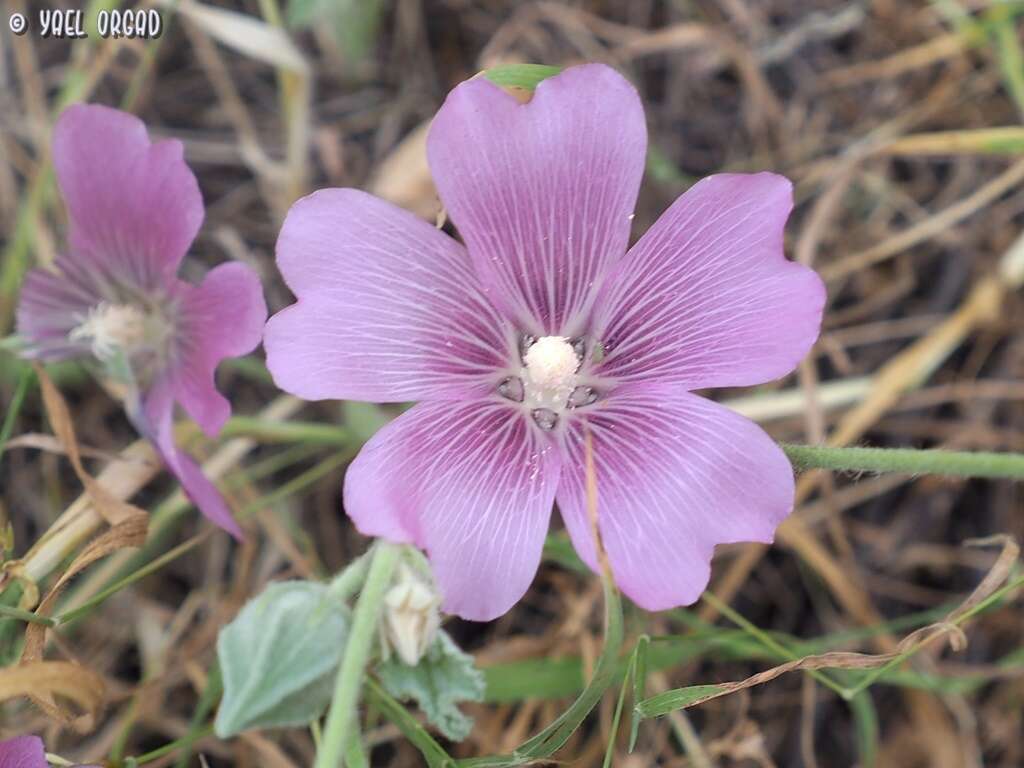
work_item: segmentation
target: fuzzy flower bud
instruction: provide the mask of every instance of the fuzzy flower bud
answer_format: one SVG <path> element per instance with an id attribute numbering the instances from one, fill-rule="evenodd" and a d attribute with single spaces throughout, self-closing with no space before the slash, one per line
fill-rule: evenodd
<path id="1" fill-rule="evenodd" d="M 440 600 L 433 585 L 425 578 L 414 571 L 408 564 L 403 562 L 399 566 L 395 582 L 385 596 L 385 605 L 382 630 L 386 656 L 392 648 L 406 665 L 415 667 L 436 638 L 440 625 L 439 607 Z"/>

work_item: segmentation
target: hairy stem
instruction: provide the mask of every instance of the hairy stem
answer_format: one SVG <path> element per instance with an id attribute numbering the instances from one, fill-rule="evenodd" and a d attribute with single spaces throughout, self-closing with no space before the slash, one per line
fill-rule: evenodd
<path id="1" fill-rule="evenodd" d="M 1007 453 L 853 447 L 842 448 L 819 446 L 780 444 L 796 470 L 821 469 L 855 472 L 897 473 L 914 475 L 927 474 L 966 477 L 1024 479 L 1024 454 Z"/>
<path id="2" fill-rule="evenodd" d="M 351 739 L 356 737 L 357 708 L 364 675 L 374 641 L 377 636 L 377 627 L 384 596 L 400 556 L 400 547 L 380 540 L 375 546 L 365 582 L 355 608 L 349 637 L 336 680 L 334 694 L 325 724 L 322 741 L 314 768 L 339 768 L 343 752 L 351 746 Z"/>

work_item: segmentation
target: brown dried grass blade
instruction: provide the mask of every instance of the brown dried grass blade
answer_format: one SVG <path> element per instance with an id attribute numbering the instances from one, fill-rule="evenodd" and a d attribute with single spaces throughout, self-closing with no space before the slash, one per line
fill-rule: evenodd
<path id="1" fill-rule="evenodd" d="M 64 399 L 40 364 L 36 363 L 34 368 L 40 383 L 44 405 L 48 418 L 70 461 L 76 474 L 91 497 L 97 510 L 110 524 L 115 525 L 134 516 L 146 516 L 146 512 L 136 506 L 117 498 L 104 489 L 84 468 L 69 409 Z"/>
<path id="2" fill-rule="evenodd" d="M 641 704 L 641 711 L 647 708 L 647 716 L 671 706 L 673 710 L 689 707 L 771 681 L 788 672 L 827 669 L 878 669 L 903 662 L 926 646 L 944 638 L 949 638 L 950 645 L 956 652 L 966 647 L 966 638 L 960 625 L 972 616 L 972 611 L 997 591 L 1008 579 L 1018 561 L 1020 550 L 1015 540 L 1006 534 L 985 539 L 968 541 L 966 545 L 979 546 L 1001 543 L 1002 551 L 990 570 L 972 593 L 942 620 L 921 628 L 906 636 L 892 653 L 874 654 L 841 651 L 808 656 L 790 661 L 755 674 L 743 680 L 691 687 L 670 691 Z M 867 685 L 863 682 L 852 691 L 858 691 Z"/>
<path id="3" fill-rule="evenodd" d="M 51 589 L 36 610 L 36 615 L 48 617 L 63 589 L 72 578 L 89 565 L 115 551 L 129 547 L 138 547 L 145 541 L 148 525 L 148 516 L 143 510 L 112 495 L 85 470 L 68 406 L 40 364 L 34 366 L 42 389 L 44 406 L 57 438 L 98 511 L 112 527 L 94 540 L 77 556 Z M 27 627 L 20 668 L 32 667 L 42 663 L 47 626 L 33 623 Z M 62 692 L 38 687 L 26 690 L 26 694 L 42 709 L 51 716 L 67 724 L 75 724 L 75 715 L 65 711 L 53 694 Z"/>
<path id="4" fill-rule="evenodd" d="M 36 614 L 42 616 L 48 616 L 62 590 L 73 577 L 94 562 L 120 549 L 141 546 L 145 541 L 148 524 L 148 517 L 135 515 L 117 524 L 92 541 L 75 559 L 54 585 L 37 609 Z M 25 645 L 22 656 L 22 663 L 40 660 L 43 653 L 46 625 L 33 623 L 27 627 Z"/>
<path id="5" fill-rule="evenodd" d="M 585 484 L 587 511 L 598 560 L 602 573 L 611 580 L 612 573 L 606 550 L 604 548 L 599 526 L 597 481 L 594 457 L 593 441 L 588 425 L 584 421 L 585 473 Z"/>
<path id="6" fill-rule="evenodd" d="M 83 732 L 90 730 L 92 723 L 102 707 L 105 695 L 105 683 L 99 675 L 74 663 L 58 661 L 28 663 L 0 670 L 0 701 L 26 696 L 30 697 L 48 713 Z M 52 702 L 56 696 L 68 701 L 81 710 L 80 714 L 69 717 L 60 710 L 51 711 L 51 705 L 41 699 Z"/>

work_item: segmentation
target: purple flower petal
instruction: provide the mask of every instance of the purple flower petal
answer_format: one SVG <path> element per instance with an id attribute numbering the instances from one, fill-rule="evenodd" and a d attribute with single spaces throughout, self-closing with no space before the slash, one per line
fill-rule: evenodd
<path id="1" fill-rule="evenodd" d="M 45 757 L 45 750 L 42 740 L 36 736 L 21 736 L 0 742 L 0 768 L 48 768 L 48 763 Z"/>
<path id="2" fill-rule="evenodd" d="M 58 271 L 36 268 L 28 272 L 21 286 L 16 316 L 16 332 L 26 343 L 25 356 L 46 360 L 61 360 L 81 354 L 89 345 L 73 341 L 69 337 L 72 330 L 81 324 L 91 308 L 104 300 L 103 290 L 96 277 L 77 267 L 75 262 L 67 257 L 59 257 L 55 265 Z"/>
<path id="3" fill-rule="evenodd" d="M 757 425 L 722 406 L 667 384 L 639 384 L 622 386 L 606 402 L 606 407 L 593 409 L 587 420 L 592 437 L 596 475 L 599 527 L 616 582 L 636 604 L 653 611 L 695 602 L 706 586 L 715 544 L 745 541 L 771 542 L 776 527 L 791 511 L 794 495 L 793 471 L 783 452 Z M 584 435 L 581 421 L 575 421 L 566 436 L 566 454 L 558 496 L 559 507 L 577 551 L 592 569 L 597 567 L 586 504 Z"/>
<path id="4" fill-rule="evenodd" d="M 677 383 L 688 388 L 754 385 L 788 374 L 806 354 L 818 336 L 825 299 L 824 284 L 814 271 L 785 259 L 783 248 L 783 228 L 792 206 L 791 183 L 782 176 L 762 173 L 753 175 L 723 174 L 705 178 L 680 197 L 633 247 L 614 273 L 609 275 L 598 301 L 594 326 L 607 351 L 602 373 L 623 381 L 653 380 Z"/>
<path id="5" fill-rule="evenodd" d="M 70 250 L 77 260 L 88 260 L 94 269 L 140 288 L 154 288 L 173 275 L 201 225 L 204 212 L 197 181 L 183 159 L 183 145 L 177 140 L 150 143 L 144 123 L 130 114 L 102 106 L 78 104 L 66 109 L 56 123 L 53 138 L 53 158 L 57 177 L 70 217 Z"/>
<path id="6" fill-rule="evenodd" d="M 521 413 L 492 400 L 421 403 L 376 434 L 349 467 L 345 482 L 345 508 L 362 533 L 401 542 L 413 542 L 427 551 L 444 600 L 443 610 L 472 620 L 487 621 L 504 613 L 525 593 L 538 568 L 560 470 L 558 451 L 527 424 Z"/>
<path id="7" fill-rule="evenodd" d="M 221 494 L 192 459 L 175 445 L 173 430 L 173 383 L 165 376 L 157 381 L 147 393 L 143 407 L 142 424 L 137 426 L 153 443 L 167 467 L 179 481 L 184 491 L 204 516 L 239 540 L 243 538 L 242 532 Z"/>
<path id="8" fill-rule="evenodd" d="M 428 160 L 441 197 L 465 241 L 492 300 L 526 331 L 535 335 L 574 335 L 580 333 L 597 284 L 608 266 L 623 256 L 628 244 L 631 220 L 645 162 L 646 130 L 642 107 L 634 87 L 608 66 L 591 64 L 571 68 L 538 84 L 532 100 L 524 105 L 485 78 L 471 79 L 454 88 L 435 117 L 428 138 Z"/>
<path id="9" fill-rule="evenodd" d="M 463 246 L 405 210 L 352 188 L 319 191 L 297 202 L 287 216 L 277 244 L 277 263 L 299 302 L 272 317 L 264 331 L 268 367 L 280 388 L 307 399 L 335 398 L 390 402 L 461 395 L 489 384 L 510 345 L 498 316 L 484 299 Z"/>
<path id="10" fill-rule="evenodd" d="M 208 436 L 215 436 L 229 417 L 231 405 L 216 389 L 214 375 L 216 367 L 223 359 L 247 354 L 258 346 L 267 317 L 267 311 L 259 278 L 251 268 L 240 262 L 221 264 L 209 272 L 199 287 L 180 283 L 184 295 L 180 305 L 179 337 L 177 343 L 179 361 L 174 371 L 175 396 Z"/>

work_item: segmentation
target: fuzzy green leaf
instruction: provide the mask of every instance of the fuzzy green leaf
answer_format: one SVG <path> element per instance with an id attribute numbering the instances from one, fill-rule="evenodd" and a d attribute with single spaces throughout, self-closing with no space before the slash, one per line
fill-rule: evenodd
<path id="1" fill-rule="evenodd" d="M 445 632 L 439 631 L 435 642 L 415 667 L 404 665 L 396 655 L 380 665 L 377 672 L 383 687 L 396 698 L 414 699 L 430 721 L 449 739 L 460 741 L 468 735 L 472 726 L 472 719 L 459 710 L 458 703 L 465 701 L 479 701 L 483 699 L 485 685 L 483 675 L 474 665 L 473 658 L 459 649 Z"/>
<path id="2" fill-rule="evenodd" d="M 216 735 L 224 738 L 248 729 L 304 725 L 321 716 L 330 700 L 333 677 L 346 643 L 349 630 L 349 610 L 339 601 L 332 599 L 326 585 L 311 582 L 292 581 L 272 584 L 243 608 L 236 618 L 221 631 L 216 649 L 223 676 L 224 695 L 215 723 Z"/>

